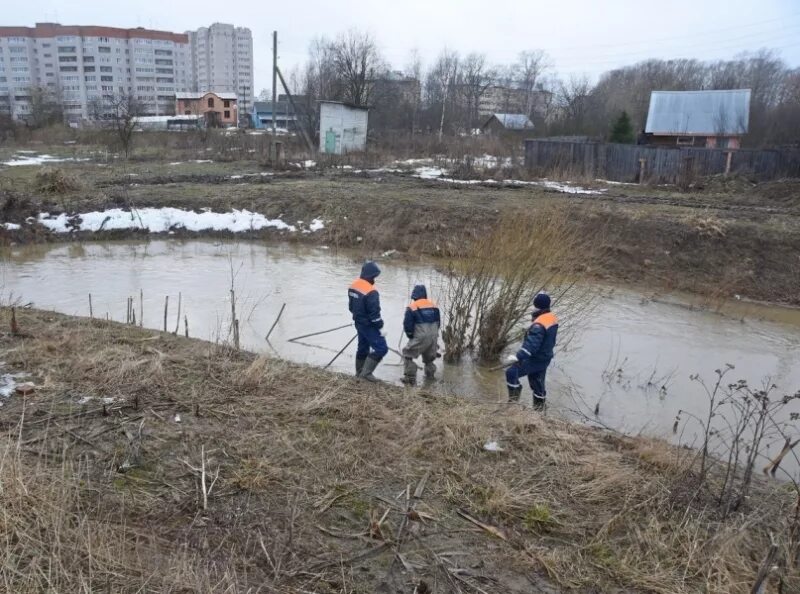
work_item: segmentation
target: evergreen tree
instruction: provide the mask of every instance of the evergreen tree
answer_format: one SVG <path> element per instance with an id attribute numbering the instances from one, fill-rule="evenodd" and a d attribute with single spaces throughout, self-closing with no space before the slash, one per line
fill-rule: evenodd
<path id="1" fill-rule="evenodd" d="M 619 117 L 614 124 L 610 136 L 610 142 L 615 143 L 621 143 L 630 144 L 634 142 L 634 134 L 632 125 L 629 117 L 626 111 L 622 111 Z"/>

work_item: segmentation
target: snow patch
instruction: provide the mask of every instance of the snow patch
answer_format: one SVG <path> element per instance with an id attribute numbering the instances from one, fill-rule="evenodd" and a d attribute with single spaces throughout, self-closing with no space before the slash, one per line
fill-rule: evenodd
<path id="1" fill-rule="evenodd" d="M 444 170 L 439 168 L 433 167 L 419 167 L 414 170 L 414 177 L 422 179 L 436 179 L 441 177 L 445 172 Z"/>
<path id="2" fill-rule="evenodd" d="M 10 231 L 17 230 L 21 229 L 21 225 L 13 223 L 8 222 L 3 224 L 3 226 L 5 229 Z"/>
<path id="3" fill-rule="evenodd" d="M 269 219 L 263 215 L 245 210 L 233 210 L 222 214 L 209 211 L 197 212 L 168 207 L 163 208 L 144 208 L 131 211 L 127 211 L 117 208 L 80 214 L 69 216 L 63 213 L 54 217 L 47 213 L 41 213 L 37 219 L 39 223 L 56 233 L 68 233 L 74 231 L 129 230 L 140 229 L 155 233 L 167 232 L 174 228 L 179 228 L 195 232 L 208 230 L 237 232 L 254 231 L 269 228 L 294 232 L 297 228 L 279 219 Z"/>
<path id="4" fill-rule="evenodd" d="M 325 225 L 323 220 L 314 218 L 316 219 L 313 219 L 310 225 L 309 224 L 309 229 L 312 233 L 313 232 L 319 231 L 325 228 Z"/>
<path id="5" fill-rule="evenodd" d="M 3 162 L 2 165 L 11 166 L 38 166 L 51 163 L 66 162 L 88 161 L 88 158 L 57 157 L 45 154 L 37 155 L 32 151 L 18 151 L 10 161 Z"/>

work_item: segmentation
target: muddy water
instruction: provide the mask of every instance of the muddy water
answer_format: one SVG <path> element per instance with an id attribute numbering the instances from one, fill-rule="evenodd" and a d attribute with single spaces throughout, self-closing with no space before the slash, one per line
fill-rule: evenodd
<path id="1" fill-rule="evenodd" d="M 324 366 L 355 333 L 351 327 L 296 343 L 287 339 L 349 323 L 346 290 L 360 266 L 351 256 L 329 251 L 268 244 L 199 241 L 182 242 L 114 243 L 14 248 L 1 253 L 0 280 L 3 296 L 69 314 L 89 315 L 88 294 L 92 294 L 94 315 L 124 322 L 127 296 L 134 296 L 138 317 L 140 289 L 144 296 L 144 326 L 162 328 L 165 295 L 169 295 L 168 327 L 175 330 L 179 291 L 191 336 L 216 341 L 230 340 L 230 285 L 235 287 L 242 348 L 271 352 L 300 363 Z M 800 390 L 800 312 L 738 303 L 726 308 L 726 315 L 699 311 L 680 301 L 656 302 L 632 291 L 617 290 L 601 301 L 589 323 L 566 352 L 559 352 L 548 379 L 550 410 L 561 415 L 594 419 L 595 406 L 599 405 L 598 421 L 613 428 L 671 438 L 673 421 L 681 408 L 699 415 L 707 404 L 700 387 L 688 377 L 698 372 L 711 383 L 714 370 L 728 363 L 736 366 L 729 379 L 747 379 L 752 385 L 771 380 L 785 393 Z M 404 307 L 413 284 L 425 282 L 435 299 L 443 278 L 430 267 L 386 260 L 378 283 L 391 347 L 399 349 Z M 468 364 L 444 366 L 437 387 L 488 401 L 506 400 L 503 375 Z M 391 353 L 376 375 L 387 381 L 397 382 L 401 376 L 400 357 Z M 331 368 L 348 373 L 352 370 L 355 346 L 351 345 Z M 286 309 L 267 344 L 264 338 L 284 302 Z M 698 429 L 687 425 L 682 440 L 691 444 Z"/>

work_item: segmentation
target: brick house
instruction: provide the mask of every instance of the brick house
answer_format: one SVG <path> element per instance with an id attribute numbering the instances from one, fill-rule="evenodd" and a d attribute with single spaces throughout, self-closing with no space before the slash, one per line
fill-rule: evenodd
<path id="1" fill-rule="evenodd" d="M 176 115 L 202 115 L 206 120 L 206 125 L 210 127 L 234 127 L 238 125 L 238 109 L 236 93 L 220 92 L 207 92 L 203 93 L 176 93 Z"/>

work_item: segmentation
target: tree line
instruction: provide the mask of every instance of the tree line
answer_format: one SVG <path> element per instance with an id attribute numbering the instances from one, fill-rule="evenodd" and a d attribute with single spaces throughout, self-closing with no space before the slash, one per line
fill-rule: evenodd
<path id="1" fill-rule="evenodd" d="M 492 64 L 484 53 L 462 53 L 446 49 L 425 65 L 417 51 L 412 51 L 406 63 L 398 67 L 391 65 L 382 54 L 374 37 L 367 33 L 351 30 L 333 39 L 319 38 L 311 44 L 306 62 L 291 73 L 290 84 L 311 129 L 316 130 L 316 106 L 319 99 L 336 100 L 371 107 L 370 126 L 375 133 L 400 131 L 447 134 L 469 134 L 485 121 L 488 104 L 510 113 L 525 113 L 535 125 L 535 136 L 578 135 L 601 139 L 632 140 L 644 127 L 652 90 L 685 90 L 752 89 L 749 131 L 744 142 L 750 146 L 797 144 L 800 140 L 800 68 L 791 68 L 773 51 L 764 49 L 738 55 L 731 60 L 705 61 L 693 59 L 652 59 L 604 72 L 594 84 L 586 75 L 559 76 L 548 53 L 538 49 L 522 51 L 512 64 Z"/>

